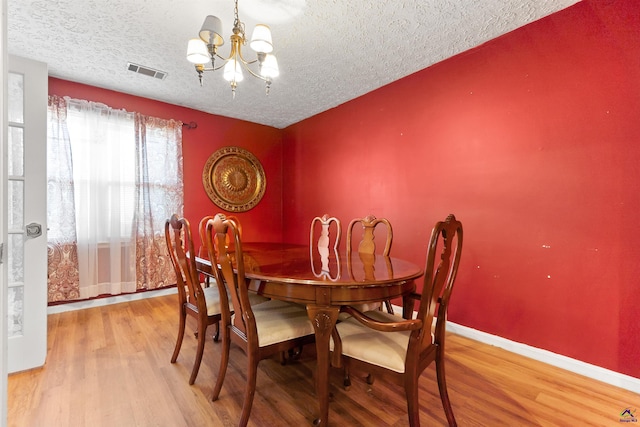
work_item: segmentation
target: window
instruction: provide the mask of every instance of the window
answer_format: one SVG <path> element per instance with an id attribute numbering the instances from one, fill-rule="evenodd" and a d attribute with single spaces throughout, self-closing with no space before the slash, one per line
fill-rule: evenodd
<path id="1" fill-rule="evenodd" d="M 183 210 L 182 123 L 114 109 L 99 103 L 51 96 L 49 100 L 49 122 L 47 156 L 48 194 L 49 302 L 89 298 L 104 294 L 116 294 L 173 285 L 175 281 L 164 238 L 164 221 L 174 213 L 182 216 Z"/>
<path id="2" fill-rule="evenodd" d="M 89 234 L 100 242 L 109 242 L 113 237 L 128 241 L 132 238 L 134 216 L 136 171 L 135 130 L 133 114 L 117 111 L 106 112 L 101 110 L 88 112 L 77 109 L 68 109 L 67 123 L 72 154 L 75 208 L 78 216 L 91 219 L 85 225 L 85 233 L 79 233 L 78 239 Z"/>

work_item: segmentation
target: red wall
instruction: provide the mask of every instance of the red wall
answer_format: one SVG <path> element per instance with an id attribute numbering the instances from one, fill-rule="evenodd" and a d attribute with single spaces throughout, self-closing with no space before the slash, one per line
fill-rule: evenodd
<path id="1" fill-rule="evenodd" d="M 202 172 L 207 159 L 219 148 L 227 146 L 237 146 L 248 150 L 260 160 L 266 175 L 266 190 L 262 200 L 255 208 L 245 213 L 236 213 L 243 225 L 243 234 L 255 240 L 276 241 L 281 240 L 282 218 L 282 158 L 281 131 L 270 127 L 233 119 L 217 116 L 186 108 L 58 79 L 49 78 L 49 93 L 74 98 L 101 102 L 113 108 L 139 112 L 151 116 L 197 123 L 197 129 L 183 128 L 183 156 L 185 200 L 184 215 L 191 223 L 194 232 L 194 238 L 198 243 L 197 226 L 203 216 L 223 212 L 207 196 L 202 181 Z"/>
<path id="2" fill-rule="evenodd" d="M 640 326 L 637 291 L 640 274 L 640 227 L 637 222 L 640 208 L 640 4 L 637 0 L 585 1 L 331 110 L 281 130 L 51 78 L 50 93 L 103 102 L 112 106 L 159 117 L 198 122 L 198 129 L 183 131 L 185 179 L 185 215 L 195 224 L 203 216 L 219 210 L 204 193 L 200 174 L 207 158 L 221 146 L 235 145 L 248 149 L 260 159 L 267 175 L 267 190 L 262 202 L 249 212 L 240 214 L 244 234 L 253 240 L 285 240 L 306 242 L 310 218 L 327 212 L 347 220 L 370 213 L 390 219 L 394 228 L 393 254 L 423 264 L 428 234 L 434 222 L 454 212 L 465 226 L 464 254 L 449 316 L 454 322 L 640 378 Z"/>
<path id="3" fill-rule="evenodd" d="M 640 304 L 638 288 L 640 271 L 640 4 L 637 0 L 583 1 L 574 6 L 340 106 L 287 128 L 284 135 L 284 207 L 285 239 L 303 241 L 309 219 L 327 212 L 345 221 L 371 213 L 390 220 L 394 228 L 393 254 L 424 263 L 427 237 L 434 222 L 453 212 L 463 223 L 465 232 L 464 253 L 449 317 L 454 322 L 640 378 Z"/>

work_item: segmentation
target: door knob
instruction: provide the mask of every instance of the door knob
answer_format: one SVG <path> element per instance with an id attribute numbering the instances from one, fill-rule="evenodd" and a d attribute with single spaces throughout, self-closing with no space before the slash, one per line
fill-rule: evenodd
<path id="1" fill-rule="evenodd" d="M 29 238 L 36 238 L 42 235 L 42 227 L 40 224 L 36 223 L 31 223 L 26 226 L 26 236 Z"/>

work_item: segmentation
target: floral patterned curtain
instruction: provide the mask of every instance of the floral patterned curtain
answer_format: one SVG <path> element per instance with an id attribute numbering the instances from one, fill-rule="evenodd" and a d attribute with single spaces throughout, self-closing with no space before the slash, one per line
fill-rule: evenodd
<path id="1" fill-rule="evenodd" d="M 183 216 L 183 173 L 182 150 L 182 123 L 178 121 L 154 118 L 136 114 L 135 118 L 137 163 L 136 168 L 137 179 L 135 220 L 136 226 L 136 289 L 149 289 L 176 284 L 175 273 L 169 258 L 164 233 L 165 221 L 174 213 Z"/>
<path id="2" fill-rule="evenodd" d="M 94 289 L 86 290 L 85 286 L 92 286 L 101 293 L 113 294 L 158 288 L 175 284 L 175 276 L 169 259 L 164 237 L 164 221 L 174 213 L 183 214 L 182 122 L 148 117 L 138 113 L 123 114 L 102 104 L 51 96 L 49 101 L 48 166 L 48 188 L 49 302 L 64 301 L 86 298 L 97 295 Z M 78 111 L 96 116 L 100 120 L 114 114 L 122 118 L 131 117 L 132 142 L 135 138 L 135 188 L 131 203 L 134 207 L 132 222 L 133 228 L 130 243 L 122 242 L 122 234 L 113 239 L 120 242 L 105 249 L 104 237 L 97 237 L 98 245 L 78 244 L 78 206 L 82 206 L 82 215 L 86 215 L 86 207 L 90 202 L 82 200 L 86 193 L 79 192 L 74 183 L 74 160 L 78 165 L 89 160 L 74 157 L 72 138 L 77 134 L 72 131 L 70 139 L 68 116 L 70 104 L 77 115 Z M 80 282 L 92 280 L 106 269 L 116 273 L 115 282 L 111 283 L 103 277 L 98 280 L 97 286 Z M 119 272 L 134 271 L 133 287 L 120 283 Z M 103 264 L 88 267 L 82 263 L 99 261 Z M 88 124 L 96 117 L 91 117 L 82 125 L 85 134 Z M 104 265 L 105 253 L 112 255 L 106 257 L 107 262 L 114 265 Z M 78 258 L 78 249 L 81 245 L 83 257 Z M 104 122 L 100 121 L 98 126 L 105 126 Z M 111 263 L 110 259 L 116 259 L 116 264 Z M 85 274 L 95 270 L 96 274 Z M 105 198 L 104 193 L 96 196 Z M 87 233 L 83 227 L 83 236 Z M 120 253 L 121 248 L 128 248 Z"/>
<path id="3" fill-rule="evenodd" d="M 50 95 L 48 107 L 47 175 L 48 267 L 48 302 L 78 299 L 80 297 L 76 231 L 75 224 L 75 210 L 74 187 L 72 171 L 71 145 L 66 121 L 67 115 L 67 104 L 64 98 Z"/>

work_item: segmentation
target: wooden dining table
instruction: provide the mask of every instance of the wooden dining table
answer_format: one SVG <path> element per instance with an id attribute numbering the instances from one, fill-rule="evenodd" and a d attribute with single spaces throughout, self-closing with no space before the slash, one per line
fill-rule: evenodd
<path id="1" fill-rule="evenodd" d="M 415 280 L 423 274 L 422 268 L 406 260 L 378 255 L 364 255 L 354 252 L 348 258 L 345 250 L 330 250 L 319 253 L 313 246 L 296 244 L 243 242 L 243 248 L 246 280 L 250 280 L 249 289 L 269 298 L 305 304 L 309 318 L 314 326 L 317 357 L 316 389 L 319 406 L 319 415 L 313 424 L 321 426 L 328 426 L 329 401 L 330 339 L 331 333 L 337 321 L 341 306 L 377 302 L 406 296 L 415 290 Z M 197 258 L 197 269 L 205 274 L 211 274 L 211 265 L 208 259 Z M 403 307 L 412 307 L 406 297 Z"/>

